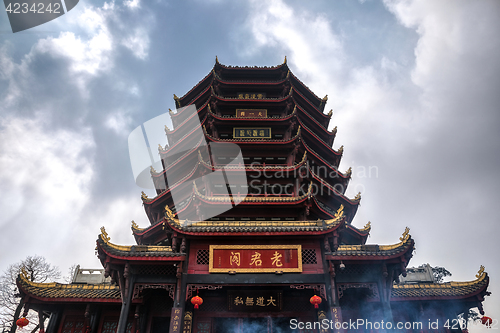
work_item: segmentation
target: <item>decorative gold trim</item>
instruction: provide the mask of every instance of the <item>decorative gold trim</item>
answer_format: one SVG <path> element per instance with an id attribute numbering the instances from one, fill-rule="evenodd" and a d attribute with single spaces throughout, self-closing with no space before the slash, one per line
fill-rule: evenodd
<path id="1" fill-rule="evenodd" d="M 304 221 L 258 221 L 254 220 L 250 221 L 242 221 L 202 221 L 194 222 L 189 226 L 194 227 L 322 227 L 322 220 L 310 221 L 312 220 Z"/>
<path id="2" fill-rule="evenodd" d="M 274 273 L 278 271 L 283 272 L 302 272 L 302 260 L 301 245 L 209 245 L 209 273 L 227 273 L 231 271 L 238 273 Z M 271 268 L 253 269 L 241 268 L 243 269 L 235 268 L 227 269 L 213 268 L 213 249 L 236 249 L 234 250 L 243 249 L 297 249 L 298 255 L 298 268 Z"/>

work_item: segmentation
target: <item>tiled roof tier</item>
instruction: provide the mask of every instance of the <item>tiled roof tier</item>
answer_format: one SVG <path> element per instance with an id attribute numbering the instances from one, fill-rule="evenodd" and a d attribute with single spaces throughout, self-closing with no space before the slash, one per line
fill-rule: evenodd
<path id="1" fill-rule="evenodd" d="M 371 230 L 371 222 L 368 222 L 362 229 L 358 228 L 350 224 L 346 226 L 348 227 L 346 228 L 350 229 L 359 234 L 365 236 L 369 235 L 369 234 Z"/>
<path id="2" fill-rule="evenodd" d="M 214 113 L 211 108 L 209 104 L 208 107 L 208 111 L 211 116 L 216 119 L 219 120 L 223 121 L 228 120 L 249 121 L 253 121 L 257 120 L 260 122 L 265 122 L 270 121 L 274 122 L 288 120 L 295 116 L 297 114 L 296 109 L 297 111 L 297 107 L 295 106 L 293 111 L 289 114 L 282 117 L 259 118 L 244 117 L 230 116 L 220 116 Z"/>
<path id="3" fill-rule="evenodd" d="M 17 280 L 17 285 L 22 292 L 36 299 L 48 302 L 114 302 L 121 303 L 121 296 L 119 288 L 117 285 L 109 284 L 71 284 L 49 283 L 37 283 L 29 281 L 21 272 Z"/>
<path id="4" fill-rule="evenodd" d="M 343 210 L 343 206 L 340 207 L 333 219 L 326 220 L 306 221 L 191 221 L 188 223 L 185 221 L 177 219 L 171 211 L 166 206 L 165 220 L 171 227 L 184 234 L 198 234 L 202 233 L 234 235 L 236 233 L 243 234 L 250 233 L 254 234 L 262 233 L 269 236 L 276 235 L 283 235 L 304 234 L 304 232 L 315 234 L 322 234 L 338 228 L 345 223 L 345 216 Z"/>
<path id="5" fill-rule="evenodd" d="M 193 181 L 194 192 L 195 196 L 206 202 L 215 203 L 230 203 L 236 200 L 239 204 L 246 203 L 270 202 L 274 202 L 284 204 L 288 203 L 295 204 L 304 200 L 308 198 L 312 195 L 312 182 L 309 184 L 308 191 L 302 195 L 296 196 L 258 196 L 246 195 L 245 197 L 241 198 L 235 195 L 231 196 L 224 195 L 216 196 L 207 196 L 201 193 L 197 188 L 195 183 Z M 238 200 L 233 199 L 236 197 Z"/>
<path id="6" fill-rule="evenodd" d="M 125 258 L 128 260 L 147 260 L 152 257 L 156 260 L 184 260 L 186 254 L 182 253 L 173 252 L 170 246 L 161 246 L 139 245 L 126 246 L 116 245 L 110 242 L 106 232 L 103 227 L 101 229 L 101 233 L 98 237 L 97 242 L 97 247 L 99 252 L 103 251 L 107 255 L 114 258 L 121 259 Z"/>
<path id="7" fill-rule="evenodd" d="M 340 245 L 337 250 L 327 254 L 327 259 L 334 260 L 345 259 L 354 260 L 365 260 L 369 258 L 385 259 L 393 257 L 398 257 L 409 251 L 412 251 L 414 247 L 414 241 L 409 234 L 409 230 L 407 227 L 399 243 L 391 245 Z"/>
<path id="8" fill-rule="evenodd" d="M 430 283 L 400 284 L 394 284 L 391 293 L 391 299 L 394 301 L 417 300 L 456 299 L 462 299 L 471 297 L 483 292 L 485 292 L 489 283 L 489 277 L 482 266 L 482 272 L 476 275 L 477 279 L 473 281 L 463 282 Z"/>

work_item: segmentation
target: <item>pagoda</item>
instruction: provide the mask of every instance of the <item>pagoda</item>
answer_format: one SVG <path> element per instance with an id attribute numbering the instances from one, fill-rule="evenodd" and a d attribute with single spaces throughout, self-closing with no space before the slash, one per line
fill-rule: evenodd
<path id="1" fill-rule="evenodd" d="M 21 273 L 17 282 L 25 305 L 24 312 L 35 311 L 50 318 L 46 326 L 42 319 L 40 327 L 47 333 L 143 333 L 298 332 L 380 332 L 392 329 L 380 323 L 403 324 L 399 331 L 414 332 L 459 332 L 464 327 L 443 326 L 447 320 L 453 320 L 477 306 L 483 315 L 482 302 L 488 293 L 489 277 L 482 267 L 473 281 L 438 283 L 432 279 L 410 278 L 419 272 L 407 269 L 415 244 L 407 227 L 398 241 L 389 245 L 365 244 L 371 229 L 370 221 L 362 228 L 351 224 L 361 201 L 361 194 L 349 199 L 345 194 L 352 171 L 338 171 L 344 148 L 332 149 L 337 129 L 328 130 L 332 113 L 325 110 L 327 99 L 318 97 L 290 71 L 287 62 L 273 67 L 238 67 L 222 65 L 217 59 L 211 72 L 182 97 L 174 95 L 177 111 L 170 111 L 173 128 L 164 127 L 168 145 L 160 144 L 158 152 L 162 170 L 149 170 L 157 195 L 149 198 L 143 191 L 141 198 L 150 226 L 141 227 L 132 221 L 132 232 L 137 245 L 126 246 L 113 244 L 103 226 L 97 240 L 96 253 L 103 267 L 101 280 L 85 278 L 93 274 L 78 271 L 72 284 L 34 283 Z M 438 320 L 439 328 L 428 326 Z"/>

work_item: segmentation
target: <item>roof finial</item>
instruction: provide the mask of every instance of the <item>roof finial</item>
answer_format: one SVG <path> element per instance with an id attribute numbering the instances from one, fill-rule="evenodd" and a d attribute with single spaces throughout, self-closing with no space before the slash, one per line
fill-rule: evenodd
<path id="1" fill-rule="evenodd" d="M 350 177 L 352 173 L 352 167 L 348 167 L 350 168 L 346 171 L 346 176 L 349 176 Z"/>
<path id="2" fill-rule="evenodd" d="M 104 226 L 103 226 L 100 228 L 101 232 L 101 237 L 103 240 L 103 241 L 107 243 L 110 239 L 110 238 L 107 233 Z"/>
<path id="3" fill-rule="evenodd" d="M 405 230 L 403 234 L 402 233 L 402 237 L 400 237 L 400 241 L 404 242 L 405 241 L 409 238 L 409 230 L 411 230 L 407 227 L 405 227 Z"/>
<path id="4" fill-rule="evenodd" d="M 287 64 L 287 58 L 285 55 L 284 62 L 283 64 Z"/>
<path id="5" fill-rule="evenodd" d="M 218 60 L 217 54 L 216 56 L 216 64 L 220 64 Z"/>
<path id="6" fill-rule="evenodd" d="M 331 118 L 333 114 L 333 109 L 331 109 L 328 114 L 329 117 Z"/>
<path id="7" fill-rule="evenodd" d="M 343 154 L 344 147 L 342 144 L 341 146 L 338 150 L 337 152 L 340 154 Z"/>
<path id="8" fill-rule="evenodd" d="M 322 99 L 325 103 L 328 99 L 328 95 L 325 95 L 326 96 Z"/>
<path id="9" fill-rule="evenodd" d="M 168 204 L 165 207 L 165 213 L 167 217 L 168 218 L 172 221 L 173 221 L 177 220 L 175 219 L 175 215 L 169 207 Z"/>
<path id="10" fill-rule="evenodd" d="M 148 196 L 143 192 L 145 191 L 141 191 L 141 198 L 144 200 L 148 200 Z"/>
<path id="11" fill-rule="evenodd" d="M 157 172 L 151 164 L 150 169 L 150 173 L 152 174 L 156 174 Z"/>
<path id="12" fill-rule="evenodd" d="M 174 115 L 175 114 L 169 107 L 169 113 L 170 115 Z"/>
<path id="13" fill-rule="evenodd" d="M 371 229 L 371 223 L 369 220 L 368 222 L 364 227 L 363 229 L 367 230 L 365 229 Z"/>
<path id="14" fill-rule="evenodd" d="M 478 278 L 478 279 L 482 277 L 485 273 L 484 274 L 485 267 L 482 265 L 481 265 L 479 270 L 477 274 L 476 273 L 476 278 Z"/>
<path id="15" fill-rule="evenodd" d="M 21 268 L 20 276 L 26 280 L 29 280 L 29 276 L 24 265 Z"/>
<path id="16" fill-rule="evenodd" d="M 354 199 L 356 201 L 360 201 L 361 199 L 361 192 L 358 192 L 358 195 L 357 193 Z"/>
<path id="17" fill-rule="evenodd" d="M 175 95 L 177 94 L 173 94 L 174 98 L 174 100 L 177 100 L 175 101 L 179 100 L 178 96 Z"/>
<path id="18" fill-rule="evenodd" d="M 335 126 L 331 131 L 332 134 L 336 134 L 337 132 L 337 126 Z"/>
<path id="19" fill-rule="evenodd" d="M 165 133 L 169 133 L 170 131 L 170 130 L 166 124 L 164 128 L 165 129 Z"/>
<path id="20" fill-rule="evenodd" d="M 131 222 L 131 224 L 133 229 L 140 229 L 138 225 L 137 224 L 133 219 Z"/>

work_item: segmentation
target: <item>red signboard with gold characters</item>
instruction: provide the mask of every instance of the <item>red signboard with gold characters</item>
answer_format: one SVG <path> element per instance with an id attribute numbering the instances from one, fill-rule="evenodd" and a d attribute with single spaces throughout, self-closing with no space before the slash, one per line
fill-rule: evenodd
<path id="1" fill-rule="evenodd" d="M 283 272 L 302 272 L 301 245 L 210 245 L 210 253 L 209 272 L 213 273 L 230 272 L 250 273 Z"/>

